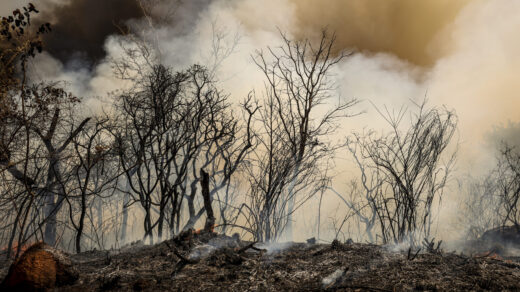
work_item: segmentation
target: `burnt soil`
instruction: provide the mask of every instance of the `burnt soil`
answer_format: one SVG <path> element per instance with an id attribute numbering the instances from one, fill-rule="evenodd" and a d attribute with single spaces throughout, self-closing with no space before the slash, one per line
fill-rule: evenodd
<path id="1" fill-rule="evenodd" d="M 486 256 L 472 257 L 451 253 L 431 252 L 411 253 L 406 251 L 396 252 L 382 246 L 367 244 L 347 243 L 318 244 L 296 243 L 274 246 L 265 249 L 260 243 L 255 245 L 230 237 L 213 234 L 202 234 L 178 238 L 151 246 L 136 243 L 116 251 L 93 251 L 70 256 L 81 276 L 74 285 L 57 288 L 57 291 L 280 291 L 315 291 L 326 290 L 337 291 L 458 291 L 465 290 L 520 291 L 520 265 L 517 261 Z M 6 267 L 0 273 L 0 278 L 5 275 Z"/>

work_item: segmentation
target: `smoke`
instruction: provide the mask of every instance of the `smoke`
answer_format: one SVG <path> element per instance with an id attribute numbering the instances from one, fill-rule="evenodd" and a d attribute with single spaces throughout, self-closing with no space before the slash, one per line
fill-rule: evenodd
<path id="1" fill-rule="evenodd" d="M 7 1 L 1 1 L 0 4 L 0 11 L 2 16 L 8 15 L 9 14 L 14 10 L 21 7 L 26 5 L 30 2 L 32 1 L 28 0 L 23 0 L 15 1 L 9 0 Z M 33 3 L 38 4 L 41 2 L 45 2 L 46 3 L 50 1 L 41 0 L 43 1 L 33 1 Z"/>
<path id="2" fill-rule="evenodd" d="M 42 19 L 52 18 L 54 31 L 47 39 L 48 52 L 57 62 L 46 59 L 45 63 L 56 73 L 61 70 L 82 72 L 86 79 L 110 75 L 108 66 L 103 65 L 103 56 L 121 53 L 116 47 L 118 30 L 115 24 L 126 24 L 147 36 L 157 38 L 163 62 L 179 68 L 211 58 L 212 35 L 216 26 L 229 37 L 235 31 L 239 31 L 242 36 L 233 56 L 221 64 L 220 73 L 232 93 L 241 86 L 240 95 L 262 82 L 249 59 L 254 50 L 278 43 L 277 29 L 288 32 L 298 38 L 316 36 L 324 26 L 337 32 L 337 50 L 354 50 L 358 52 L 339 65 L 335 76 L 344 98 L 354 97 L 376 103 L 404 104 L 411 99 L 418 100 L 426 96 L 435 104 L 444 104 L 455 109 L 461 118 L 461 131 L 463 143 L 484 140 L 484 133 L 499 125 L 517 121 L 516 113 L 518 108 L 516 93 L 520 86 L 516 81 L 520 42 L 514 35 L 520 24 L 518 16 L 520 3 L 513 0 L 488 1 L 484 0 L 427 0 L 418 2 L 411 0 L 353 0 L 349 1 L 327 0 L 319 2 L 307 0 L 264 1 L 261 5 L 252 0 L 142 1 L 148 8 L 155 25 L 151 29 L 147 20 L 142 18 L 143 10 L 137 1 L 42 0 L 36 3 L 42 11 Z M 26 2 L 2 1 L 0 8 L 5 12 Z M 370 114 L 353 123 L 357 126 L 373 120 Z M 100 66 L 90 69 L 84 60 L 99 61 Z M 371 106 L 366 103 L 362 108 L 370 111 Z M 82 87 L 89 83 L 81 79 Z"/>
<path id="3" fill-rule="evenodd" d="M 332 30 L 337 32 L 337 40 L 340 48 L 353 48 L 370 53 L 378 53 L 382 52 L 397 56 L 401 59 L 419 65 L 432 65 L 442 55 L 433 41 L 448 27 L 470 0 L 424 0 L 420 1 L 410 0 L 326 0 L 322 1 L 304 0 L 290 0 L 295 7 L 296 15 L 296 35 L 302 38 L 309 37 L 310 34 L 317 34 L 325 26 Z"/>
<path id="4" fill-rule="evenodd" d="M 120 28 L 124 28 L 125 23 L 129 20 L 143 17 L 143 12 L 137 1 L 131 0 L 66 0 L 56 3 L 44 3 L 44 1 L 39 5 L 43 11 L 41 18 L 52 23 L 53 33 L 47 35 L 44 40 L 46 45 L 47 51 L 62 62 L 66 62 L 79 56 L 87 62 L 94 62 L 102 59 L 105 55 L 104 44 L 108 36 L 120 33 Z"/>
<path id="5" fill-rule="evenodd" d="M 125 24 L 156 45 L 163 63 L 180 70 L 193 63 L 212 64 L 215 32 L 223 36 L 221 46 L 233 52 L 218 64 L 217 76 L 223 87 L 238 102 L 252 89 L 262 90 L 263 77 L 251 62 L 251 55 L 255 50 L 279 44 L 278 29 L 296 38 L 315 38 L 325 26 L 337 33 L 337 49 L 356 52 L 338 64 L 333 75 L 342 98 L 357 98 L 364 101 L 358 108 L 367 114 L 345 121 L 338 133 L 339 139 L 355 129 L 369 128 L 384 129 L 384 124 L 371 105 L 395 107 L 410 106 L 410 101 L 421 101 L 426 95 L 431 105 L 454 108 L 459 116 L 460 143 L 458 171 L 480 175 L 494 165 L 494 152 L 490 151 L 490 140 L 501 138 L 518 144 L 519 102 L 520 83 L 517 79 L 520 74 L 520 40 L 517 36 L 520 25 L 520 0 L 326 0 L 321 1 L 305 0 L 217 0 L 175 1 L 149 0 L 142 2 L 150 7 L 148 19 L 143 18 L 143 9 L 133 1 L 73 0 L 41 0 L 34 3 L 44 11 L 41 16 L 50 15 L 54 24 L 54 33 L 47 39 L 49 54 L 40 56 L 36 62 L 40 77 L 68 80 L 76 94 L 83 96 L 104 96 L 107 92 L 118 88 L 122 83 L 112 75 L 109 59 L 116 58 L 122 54 L 119 42 L 123 38 L 114 24 Z M 337 189 L 356 172 L 344 163 L 348 158 L 346 154 L 339 156 L 335 171 L 340 178 Z M 1 11 L 17 7 L 22 1 L 9 0 L 0 2 Z M 322 212 L 332 210 L 339 205 L 330 196 L 324 202 Z M 298 241 L 312 236 L 314 231 L 310 229 L 299 233 Z M 456 208 L 445 208 L 439 217 L 450 216 L 457 212 Z M 90 106 L 100 108 L 99 102 L 90 101 Z M 237 43 L 232 43 L 237 32 L 241 36 Z M 301 221 L 308 226 L 316 226 L 314 222 Z M 95 67 L 89 67 L 92 61 L 96 62 Z"/>
<path id="6" fill-rule="evenodd" d="M 484 175 L 495 165 L 497 138 L 513 144 L 518 144 L 519 100 L 520 84 L 517 80 L 520 72 L 520 40 L 515 36 L 520 26 L 520 3 L 514 0 L 430 1 L 324 1 L 318 4 L 305 1 L 293 1 L 297 18 L 296 35 L 301 37 L 318 33 L 324 25 L 337 32 L 339 49 L 353 50 L 358 52 L 338 66 L 336 76 L 343 97 L 355 97 L 372 102 L 378 106 L 386 105 L 392 108 L 410 105 L 410 100 L 418 101 L 427 96 L 430 105 L 453 107 L 459 116 L 459 149 L 458 164 L 455 175 L 468 174 L 477 177 Z M 457 188 L 451 187 L 443 199 L 444 203 L 436 217 L 441 219 L 439 231 L 444 236 L 458 235 L 463 227 L 456 225 L 457 215 L 460 210 L 455 202 L 461 200 Z M 378 117 L 370 103 L 364 103 L 363 107 L 368 113 L 357 118 L 347 121 L 343 127 L 347 131 L 365 128 L 383 129 L 382 119 Z M 351 177 L 356 174 L 344 163 L 338 163 L 341 177 Z M 328 200 L 322 210 L 333 210 L 335 202 Z M 336 183 L 341 186 L 341 178 Z"/>
<path id="7" fill-rule="evenodd" d="M 164 64 L 183 68 L 194 62 L 190 56 L 193 46 L 187 46 L 195 41 L 193 31 L 199 22 L 198 13 L 202 13 L 212 0 L 197 0 L 191 1 L 177 0 L 173 1 L 157 0 L 107 0 L 43 0 L 34 3 L 40 11 L 37 20 L 51 22 L 53 31 L 47 35 L 45 41 L 46 51 L 37 57 L 33 64 L 30 77 L 36 80 L 64 81 L 68 90 L 80 97 L 84 97 L 84 103 L 90 113 L 100 112 L 111 100 L 106 94 L 130 85 L 114 76 L 111 61 L 125 55 L 122 44 L 129 45 L 128 39 L 121 33 L 128 31 L 140 35 L 143 39 L 153 42 L 155 37 L 159 40 L 157 46 L 165 52 Z M 10 0 L 4 9 L 16 8 L 22 5 Z"/>
<path id="8" fill-rule="evenodd" d="M 380 1 L 376 0 L 360 1 L 340 1 L 328 0 L 318 3 L 304 0 L 293 2 L 296 21 L 295 32 L 297 36 L 316 35 L 325 25 L 336 31 L 338 39 L 338 49 L 358 51 L 353 57 L 347 59 L 338 67 L 337 78 L 343 96 L 360 98 L 380 106 L 384 104 L 396 107 L 409 104 L 409 100 L 420 100 L 426 96 L 432 105 L 443 105 L 455 109 L 460 118 L 461 160 L 466 169 L 486 169 L 493 158 L 487 146 L 487 133 L 495 127 L 519 121 L 517 113 L 520 108 L 517 97 L 520 85 L 516 80 L 520 69 L 520 42 L 515 35 L 520 25 L 520 20 L 517 16 L 520 11 L 520 2 L 508 0 L 489 1 L 485 0 L 463 1 L 414 1 L 402 0 Z M 350 127 L 374 126 L 374 111 L 369 103 L 363 106 L 369 113 L 352 122 Z"/>
<path id="9" fill-rule="evenodd" d="M 119 34 L 129 20 L 143 18 L 143 11 L 137 0 L 21 0 L 7 0 L 0 3 L 1 15 L 7 15 L 13 10 L 32 2 L 40 12 L 35 21 L 51 22 L 53 32 L 44 37 L 46 51 L 63 63 L 73 61 L 72 66 L 79 68 L 89 66 L 105 57 L 104 43 L 109 36 Z M 83 61 L 78 64 L 78 60 Z"/>
<path id="10" fill-rule="evenodd" d="M 461 121 L 461 132 L 463 136 L 463 141 L 468 159 L 473 160 L 485 155 L 490 151 L 485 151 L 486 135 L 493 127 L 519 121 L 518 112 L 520 105 L 518 97 L 520 90 L 520 84 L 517 80 L 520 72 L 520 41 L 515 35 L 517 30 L 520 26 L 520 20 L 517 16 L 520 11 L 520 3 L 516 1 L 505 0 L 493 1 L 482 1 L 473 2 L 461 12 L 451 29 L 449 41 L 446 46 L 449 50 L 450 54 L 438 61 L 432 71 L 428 85 L 432 97 L 440 103 L 446 104 L 456 109 Z"/>
<path id="11" fill-rule="evenodd" d="M 489 142 L 489 147 L 495 150 L 502 146 L 504 142 L 516 148 L 516 150 L 520 150 L 520 122 L 510 122 L 504 125 L 494 126 L 492 130 L 488 132 L 486 137 Z"/>

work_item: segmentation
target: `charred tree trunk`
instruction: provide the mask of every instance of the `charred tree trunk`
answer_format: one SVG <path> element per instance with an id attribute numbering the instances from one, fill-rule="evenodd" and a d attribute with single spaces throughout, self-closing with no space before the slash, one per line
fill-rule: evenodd
<path id="1" fill-rule="evenodd" d="M 201 176 L 201 182 L 202 194 L 204 201 L 204 206 L 206 211 L 207 217 L 204 229 L 206 231 L 212 231 L 215 223 L 215 219 L 211 203 L 210 193 L 209 186 L 209 175 L 202 169 L 200 170 Z"/>
<path id="2" fill-rule="evenodd" d="M 122 215 L 121 238 L 122 243 L 125 243 L 126 238 L 127 234 L 128 222 L 128 207 L 131 198 L 130 193 L 132 191 L 131 180 L 133 176 L 137 171 L 137 167 L 129 171 L 127 178 L 124 196 L 123 198 Z"/>
<path id="3" fill-rule="evenodd" d="M 127 187 L 127 193 L 125 193 L 123 198 L 122 217 L 121 236 L 121 242 L 124 243 L 126 239 L 127 234 L 128 216 L 128 205 L 130 201 L 129 189 L 130 189 L 128 185 Z"/>
<path id="4" fill-rule="evenodd" d="M 87 204 L 86 199 L 86 194 L 83 193 L 81 199 L 81 211 L 80 215 L 79 224 L 77 231 L 76 238 L 75 237 L 76 251 L 77 253 L 81 253 L 81 238 L 83 233 L 84 227 L 84 221 L 86 213 Z"/>
<path id="5" fill-rule="evenodd" d="M 61 191 L 56 192 L 57 187 L 56 186 L 58 179 L 59 171 L 59 161 L 57 157 L 58 156 L 56 152 L 51 152 L 50 157 L 50 163 L 48 172 L 47 185 L 45 192 L 44 207 L 45 228 L 44 235 L 44 242 L 51 246 L 55 247 L 56 243 L 56 237 L 57 213 L 61 205 L 59 204 L 60 198 L 56 199 L 56 193 L 61 194 Z"/>
<path id="6" fill-rule="evenodd" d="M 189 216 L 188 222 L 185 225 L 182 230 L 183 231 L 187 230 L 194 227 L 195 223 L 199 220 L 205 210 L 205 208 L 201 208 L 198 212 L 196 212 L 194 203 L 197 190 L 197 188 L 198 180 L 194 180 L 191 184 L 191 190 L 190 195 L 186 197 L 187 201 Z"/>

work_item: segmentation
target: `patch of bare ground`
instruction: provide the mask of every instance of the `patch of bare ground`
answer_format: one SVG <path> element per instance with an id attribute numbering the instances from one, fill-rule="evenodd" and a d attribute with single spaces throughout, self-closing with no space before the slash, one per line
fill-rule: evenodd
<path id="1" fill-rule="evenodd" d="M 80 278 L 72 285 L 61 287 L 56 291 L 268 291 L 458 291 L 465 290 L 520 291 L 520 265 L 515 261 L 493 258 L 486 256 L 470 257 L 449 253 L 423 253 L 393 252 L 382 246 L 356 243 L 344 244 L 336 241 L 329 245 L 296 243 L 264 249 L 262 245 L 241 241 L 236 238 L 213 234 L 185 235 L 151 246 L 135 244 L 117 251 L 105 252 L 101 251 L 84 253 L 72 256 L 72 260 L 79 272 Z"/>

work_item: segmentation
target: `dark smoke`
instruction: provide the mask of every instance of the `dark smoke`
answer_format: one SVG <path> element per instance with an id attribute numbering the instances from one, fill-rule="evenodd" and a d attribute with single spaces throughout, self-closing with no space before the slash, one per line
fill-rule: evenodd
<path id="1" fill-rule="evenodd" d="M 323 27 L 327 27 L 337 33 L 337 44 L 342 48 L 353 48 L 374 53 L 385 52 L 395 55 L 414 64 L 430 66 L 434 64 L 441 54 L 435 44 L 436 39 L 452 22 L 459 13 L 472 0 L 323 0 L 319 1 L 311 0 L 289 0 L 294 4 L 296 17 L 296 32 L 297 36 L 308 37 L 309 33 L 319 34 Z"/>
<path id="2" fill-rule="evenodd" d="M 110 35 L 121 33 L 118 26 L 122 27 L 129 20 L 143 17 L 143 12 L 137 1 L 133 0 L 71 0 L 70 2 L 61 5 L 57 4 L 47 4 L 54 6 L 48 7 L 42 7 L 43 12 L 40 19 L 47 21 L 51 20 L 53 31 L 46 37 L 45 42 L 47 51 L 55 57 L 65 63 L 79 56 L 86 61 L 92 64 L 105 56 L 103 45 L 106 38 Z"/>
<path id="3" fill-rule="evenodd" d="M 196 26 L 200 13 L 211 4 L 214 0 L 70 0 L 61 4 L 47 4 L 41 3 L 43 11 L 41 19 L 46 21 L 50 19 L 53 24 L 53 32 L 45 38 L 47 52 L 66 64 L 72 60 L 76 61 L 81 60 L 93 64 L 105 56 L 104 44 L 107 36 L 120 34 L 121 30 L 125 31 L 129 28 L 140 30 L 148 25 L 148 21 L 144 19 L 145 14 L 153 20 L 155 26 L 167 26 L 169 31 L 173 31 L 176 35 L 180 35 L 191 32 Z"/>

